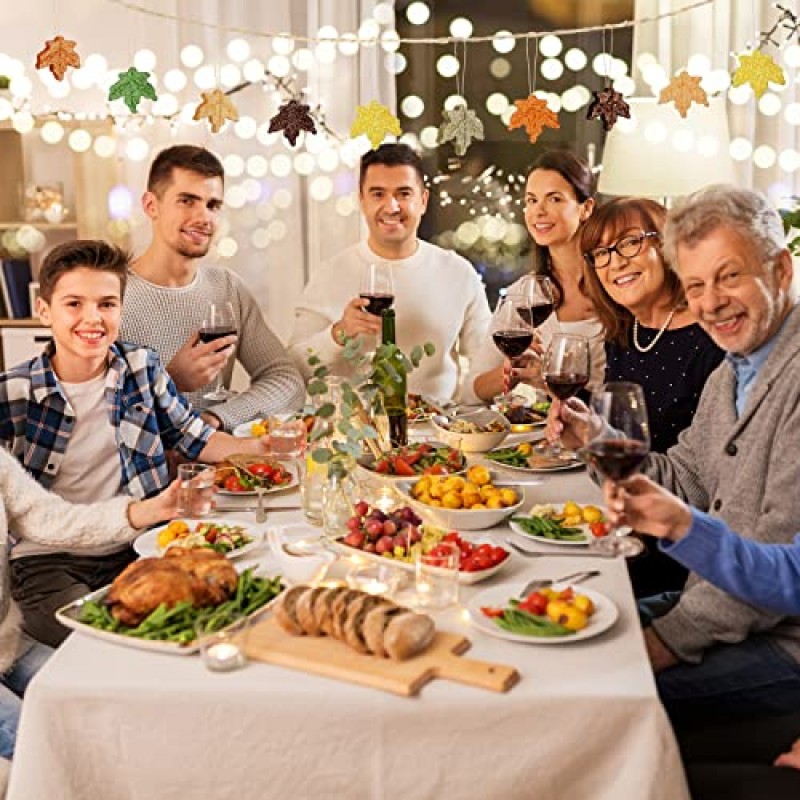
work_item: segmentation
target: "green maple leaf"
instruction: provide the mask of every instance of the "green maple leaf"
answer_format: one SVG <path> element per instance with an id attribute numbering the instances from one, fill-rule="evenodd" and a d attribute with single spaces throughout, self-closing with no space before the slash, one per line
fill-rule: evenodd
<path id="1" fill-rule="evenodd" d="M 453 141 L 455 153 L 459 156 L 463 156 L 474 139 L 484 140 L 484 131 L 482 122 L 474 111 L 463 105 L 449 111 L 443 110 L 443 121 L 438 131 L 440 144 L 449 141 Z"/>
<path id="2" fill-rule="evenodd" d="M 158 99 L 155 89 L 149 81 L 150 72 L 141 72 L 132 67 L 125 72 L 119 73 L 118 80 L 110 87 L 108 99 L 113 100 L 122 98 L 131 112 L 135 112 L 140 101 L 144 96 L 154 101 Z"/>

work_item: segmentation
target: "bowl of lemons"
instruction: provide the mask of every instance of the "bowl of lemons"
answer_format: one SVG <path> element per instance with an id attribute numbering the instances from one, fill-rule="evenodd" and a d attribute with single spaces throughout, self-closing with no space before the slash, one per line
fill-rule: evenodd
<path id="1" fill-rule="evenodd" d="M 483 465 L 472 465 L 464 475 L 437 476 L 424 475 L 417 479 L 400 482 L 396 488 L 401 497 L 424 518 L 436 525 L 457 530 L 482 530 L 496 526 L 506 518 L 520 509 L 524 499 L 521 491 L 508 484 L 494 479 L 491 471 Z"/>

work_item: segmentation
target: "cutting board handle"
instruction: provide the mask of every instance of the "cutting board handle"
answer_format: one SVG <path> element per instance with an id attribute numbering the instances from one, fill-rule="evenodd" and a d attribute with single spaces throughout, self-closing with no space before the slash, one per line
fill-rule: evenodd
<path id="1" fill-rule="evenodd" d="M 448 653 L 437 661 L 434 667 L 437 677 L 497 692 L 505 692 L 512 688 L 518 681 L 520 676 L 515 668 L 506 665 L 472 659 L 459 656 L 454 653 Z"/>

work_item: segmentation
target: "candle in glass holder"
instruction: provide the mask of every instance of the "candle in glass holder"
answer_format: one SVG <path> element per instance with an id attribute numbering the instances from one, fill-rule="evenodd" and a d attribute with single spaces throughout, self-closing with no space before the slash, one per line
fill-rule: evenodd
<path id="1" fill-rule="evenodd" d="M 240 647 L 236 644 L 230 641 L 221 641 L 209 645 L 204 651 L 204 657 L 205 663 L 208 669 L 221 672 L 233 670 L 242 667 L 246 662 L 244 654 Z"/>
<path id="2" fill-rule="evenodd" d="M 391 595 L 398 587 L 398 577 L 396 572 L 387 566 L 369 565 L 371 566 L 358 566 L 351 570 L 347 577 L 347 582 L 350 587 L 373 595 Z"/>

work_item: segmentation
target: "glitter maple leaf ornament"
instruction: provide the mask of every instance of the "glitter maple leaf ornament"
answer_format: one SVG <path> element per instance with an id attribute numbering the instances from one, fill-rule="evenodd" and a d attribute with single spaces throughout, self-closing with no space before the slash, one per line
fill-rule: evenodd
<path id="1" fill-rule="evenodd" d="M 296 143 L 299 135 L 303 130 L 312 134 L 316 134 L 316 127 L 310 112 L 310 107 L 293 98 L 281 106 L 275 116 L 270 119 L 269 132 L 281 131 L 293 147 Z"/>
<path id="2" fill-rule="evenodd" d="M 117 81 L 109 88 L 108 100 L 122 99 L 133 114 L 143 96 L 154 101 L 158 98 L 156 92 L 149 80 L 150 72 L 141 72 L 132 67 L 126 71 L 119 73 Z"/>
<path id="3" fill-rule="evenodd" d="M 35 65 L 37 69 L 49 68 L 54 77 L 59 81 L 63 80 L 66 70 L 70 67 L 78 68 L 82 65 L 79 55 L 75 52 L 76 42 L 57 35 L 53 39 L 45 41 L 45 46 L 37 55 Z"/>
<path id="4" fill-rule="evenodd" d="M 227 120 L 236 121 L 240 118 L 237 108 L 226 94 L 217 88 L 209 92 L 201 92 L 201 101 L 193 115 L 194 120 L 208 119 L 209 125 L 214 133 L 218 133 Z"/>
<path id="5" fill-rule="evenodd" d="M 780 66 L 768 55 L 758 50 L 748 53 L 742 53 L 738 55 L 739 65 L 732 78 L 732 86 L 737 87 L 749 83 L 753 90 L 756 97 L 760 98 L 768 88 L 769 83 L 784 85 L 786 81 L 784 73 Z"/>
<path id="6" fill-rule="evenodd" d="M 482 122 L 474 111 L 465 105 L 461 105 L 451 110 L 444 110 L 442 114 L 442 122 L 438 131 L 438 138 L 439 144 L 449 141 L 453 142 L 455 153 L 459 156 L 463 156 L 474 139 L 484 140 L 484 130 Z"/>
<path id="7" fill-rule="evenodd" d="M 605 131 L 609 131 L 616 124 L 618 117 L 630 118 L 630 107 L 621 94 L 609 86 L 601 90 L 593 92 L 594 99 L 587 109 L 587 120 L 600 117 Z"/>
<path id="8" fill-rule="evenodd" d="M 707 93 L 700 87 L 701 77 L 692 76 L 685 70 L 672 78 L 669 84 L 660 92 L 658 103 L 663 104 L 673 101 L 680 116 L 685 118 L 691 105 L 695 103 L 705 106 L 709 105 Z"/>
<path id="9" fill-rule="evenodd" d="M 527 98 L 514 100 L 516 109 L 509 120 L 508 129 L 512 130 L 524 126 L 529 138 L 532 144 L 537 140 L 545 127 L 559 129 L 560 125 L 557 113 L 548 108 L 547 101 L 532 94 Z"/>
<path id="10" fill-rule="evenodd" d="M 400 136 L 402 132 L 399 120 L 386 106 L 373 100 L 367 106 L 358 106 L 356 117 L 351 126 L 350 136 L 354 138 L 362 134 L 366 134 L 374 150 L 379 147 L 386 135 Z"/>

